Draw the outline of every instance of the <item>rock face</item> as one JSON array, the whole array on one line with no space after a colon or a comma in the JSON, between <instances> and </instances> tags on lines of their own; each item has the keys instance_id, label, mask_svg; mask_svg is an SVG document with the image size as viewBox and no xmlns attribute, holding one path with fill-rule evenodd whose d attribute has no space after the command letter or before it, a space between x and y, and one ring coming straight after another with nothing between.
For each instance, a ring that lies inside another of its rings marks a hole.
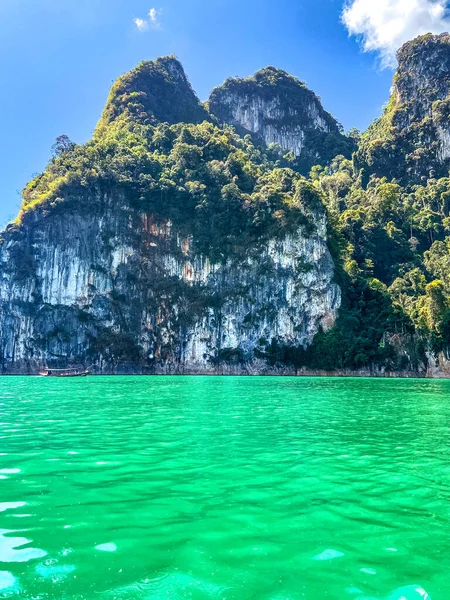
<instances>
[{"instance_id":1,"label":"rock face","mask_svg":"<svg viewBox=\"0 0 450 600\"><path fill-rule=\"evenodd\" d=\"M281 70L269 67L259 71L252 77L244 79L233 78L227 79L223 85L213 90L208 103L210 111L223 123L235 126L240 132L253 134L267 145L278 144L285 153L290 152L299 159L303 170L307 172L309 168L315 164L327 162L339 154L350 156L353 143L342 135L342 128L334 118L323 109L319 98L300 81Z\"/></svg>"},{"instance_id":2,"label":"rock face","mask_svg":"<svg viewBox=\"0 0 450 600\"><path fill-rule=\"evenodd\" d=\"M327 246L326 212L316 189L291 168L276 168L250 141L217 127L192 90L179 62L171 57L143 63L120 79L113 87L103 115L92 140L82 147L72 143L61 144L44 172L27 185L19 219L2 233L0 240L0 361L3 373L35 372L45 364L55 367L79 363L90 365L99 372L195 373L230 372L265 372L271 369L274 347L307 348L320 328L325 331L334 325L341 300L340 288L334 281L334 264ZM312 122L326 129L333 126L324 112L311 104L308 115Z\"/></svg>"},{"instance_id":3,"label":"rock face","mask_svg":"<svg viewBox=\"0 0 450 600\"><path fill-rule=\"evenodd\" d=\"M394 90L396 106L403 109L397 116L395 124L399 130L405 129L415 122L419 122L428 117L433 117L436 108L440 104L434 104L448 99L450 92L450 35L446 33L439 35L427 35L416 39L403 45L397 53L398 67L394 82Z\"/></svg>"},{"instance_id":4,"label":"rock face","mask_svg":"<svg viewBox=\"0 0 450 600\"><path fill-rule=\"evenodd\" d=\"M271 66L246 79L229 79L202 105L191 87L180 63L173 56L145 62L116 81L92 140L79 146L61 135L46 169L26 186L19 218L0 235L0 363L3 373L35 372L45 364L55 368L81 363L104 373L290 373L310 368L322 373L449 375L450 310L447 265L449 242L450 94L450 35L420 37L401 48L391 101L383 114L362 137L352 163L348 159L355 143L344 136L339 125L302 82ZM338 287L328 243L340 262ZM333 222L328 228L324 202L328 203ZM303 177L316 164L310 179Z\"/></svg>"},{"instance_id":5,"label":"rock face","mask_svg":"<svg viewBox=\"0 0 450 600\"><path fill-rule=\"evenodd\" d=\"M153 215L136 211L120 193L109 194L98 189L85 199L92 208L88 215L80 196L68 207L53 211L39 210L25 214L20 227L11 227L3 233L0 249L0 321L1 337L0 358L3 372L34 372L45 363L56 365L63 361L91 364L100 372L182 372L189 373L266 371L264 355L272 340L305 346L311 343L319 327L326 329L333 325L340 303L340 289L333 281L334 266L326 244L326 223L324 212L316 214L316 232L307 234L300 228L295 234L246 249L246 257L216 264L192 250L192 239L182 236L169 222L155 222Z\"/></svg>"},{"instance_id":6,"label":"rock face","mask_svg":"<svg viewBox=\"0 0 450 600\"><path fill-rule=\"evenodd\" d=\"M378 176L396 177L407 183L424 181L431 176L436 177L448 175L450 163L450 36L446 33L439 35L428 34L405 44L398 52L398 68L394 79L392 96L383 116L371 126L363 137L361 146L356 155L356 165Z\"/></svg>"}]
</instances>

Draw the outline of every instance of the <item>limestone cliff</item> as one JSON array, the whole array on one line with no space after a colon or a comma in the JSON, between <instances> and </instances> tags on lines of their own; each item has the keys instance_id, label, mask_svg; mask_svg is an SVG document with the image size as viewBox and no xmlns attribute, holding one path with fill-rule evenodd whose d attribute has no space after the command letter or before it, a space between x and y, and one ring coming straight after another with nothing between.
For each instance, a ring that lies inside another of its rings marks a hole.
<instances>
[{"instance_id":1,"label":"limestone cliff","mask_svg":"<svg viewBox=\"0 0 450 600\"><path fill-rule=\"evenodd\" d=\"M172 56L142 63L116 81L92 140L81 146L60 137L46 169L25 187L19 218L0 235L0 362L3 372L34 372L45 363L55 367L83 362L99 372L192 373L315 373L448 376L450 349L450 177L450 35L420 37L401 48L392 97L382 117L363 135L352 163L349 158L353 142L344 137L337 122L322 107L318 98L298 80L274 68L263 69L252 78L227 80L203 106L191 87L180 63ZM310 180L303 177L314 164Z\"/></svg>"},{"instance_id":2,"label":"limestone cliff","mask_svg":"<svg viewBox=\"0 0 450 600\"><path fill-rule=\"evenodd\" d=\"M88 363L103 371L184 372L246 371L253 368L265 369L262 357L274 338L290 344L308 346L320 326L326 330L333 324L340 301L340 290L333 282L333 264L327 248L324 213L317 215L317 230L312 235L299 228L294 234L247 249L246 256L219 264L194 251L191 238L182 236L169 222L155 222L153 215L136 211L120 194L109 194L98 189L89 200L96 203L95 216L73 206L70 210L45 213L38 211L25 216L21 225L4 232L0 249L0 297L1 361L5 372L34 371L43 363L58 364L60 360Z\"/></svg>"},{"instance_id":3,"label":"limestone cliff","mask_svg":"<svg viewBox=\"0 0 450 600\"><path fill-rule=\"evenodd\" d=\"M291 152L298 160L301 170L307 172L313 165L326 163L339 154L350 156L352 149L352 142L343 135L341 127L331 114L324 110L318 97L303 82L281 70L270 67L257 71L254 76L245 79L233 78L227 79L224 84L212 91L208 104L210 110L220 121L237 127L240 132L253 134L267 145L278 144L284 152Z\"/></svg>"},{"instance_id":4,"label":"limestone cliff","mask_svg":"<svg viewBox=\"0 0 450 600\"><path fill-rule=\"evenodd\" d=\"M446 33L439 35L428 34L405 44L398 52L398 68L394 78L391 98L381 118L376 121L363 136L361 146L356 155L356 167L364 168L367 173L402 179L406 183L418 183L430 177L439 177L448 175L450 164L450 35Z\"/></svg>"},{"instance_id":5,"label":"limestone cliff","mask_svg":"<svg viewBox=\"0 0 450 600\"><path fill-rule=\"evenodd\" d=\"M173 57L142 65L116 83L93 139L83 146L62 144L43 174L36 177L25 189L20 218L2 233L0 243L0 359L3 372L34 372L45 363L54 366L78 363L90 365L99 372L265 372L273 368L271 347L278 345L306 348L320 329L326 331L334 324L340 304L340 290L334 281L334 264L327 246L327 219L320 195L311 184L293 170L276 168L250 141L212 124L188 83L181 66Z\"/></svg>"}]
</instances>

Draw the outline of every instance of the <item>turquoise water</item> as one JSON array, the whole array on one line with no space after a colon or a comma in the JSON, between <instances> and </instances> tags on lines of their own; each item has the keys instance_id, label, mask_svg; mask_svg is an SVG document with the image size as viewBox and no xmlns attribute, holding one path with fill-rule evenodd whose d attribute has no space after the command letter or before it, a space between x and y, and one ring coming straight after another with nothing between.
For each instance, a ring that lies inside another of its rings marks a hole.
<instances>
[{"instance_id":1,"label":"turquoise water","mask_svg":"<svg viewBox=\"0 0 450 600\"><path fill-rule=\"evenodd\" d=\"M198 599L249 600L343 599L370 600L426 599L450 599L450 381L297 378L153 377L96 377L68 380L2 377L0 381L0 597L70 600Z\"/></svg>"}]
</instances>

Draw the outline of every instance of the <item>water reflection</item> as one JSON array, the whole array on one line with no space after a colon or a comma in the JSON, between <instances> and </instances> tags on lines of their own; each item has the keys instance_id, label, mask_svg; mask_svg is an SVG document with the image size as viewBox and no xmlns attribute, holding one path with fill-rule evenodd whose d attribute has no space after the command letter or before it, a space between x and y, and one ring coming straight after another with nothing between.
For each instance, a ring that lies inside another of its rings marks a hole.
<instances>
[{"instance_id":1,"label":"water reflection","mask_svg":"<svg viewBox=\"0 0 450 600\"><path fill-rule=\"evenodd\" d=\"M46 552L38 548L28 547L24 547L31 543L31 540L23 537L10 536L16 532L7 530L0 530L0 563L25 562L46 556Z\"/></svg>"}]
</instances>

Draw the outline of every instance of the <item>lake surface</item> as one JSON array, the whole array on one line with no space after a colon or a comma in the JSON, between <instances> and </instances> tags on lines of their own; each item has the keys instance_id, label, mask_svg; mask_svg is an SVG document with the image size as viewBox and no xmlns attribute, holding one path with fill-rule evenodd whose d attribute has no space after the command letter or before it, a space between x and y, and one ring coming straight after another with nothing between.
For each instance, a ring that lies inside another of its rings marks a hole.
<instances>
[{"instance_id":1,"label":"lake surface","mask_svg":"<svg viewBox=\"0 0 450 600\"><path fill-rule=\"evenodd\" d=\"M416 599L449 600L450 588L450 381L240 377L96 377L68 380L4 377L0 379L0 598L76 600L192 599L255 600Z\"/></svg>"}]
</instances>

